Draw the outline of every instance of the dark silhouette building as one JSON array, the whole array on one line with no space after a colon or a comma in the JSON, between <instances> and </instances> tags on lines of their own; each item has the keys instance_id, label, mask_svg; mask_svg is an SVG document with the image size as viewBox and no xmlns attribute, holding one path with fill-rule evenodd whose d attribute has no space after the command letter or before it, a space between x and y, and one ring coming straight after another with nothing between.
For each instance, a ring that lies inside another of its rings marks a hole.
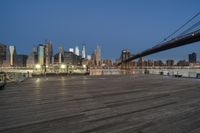
<instances>
[{"instance_id":1,"label":"dark silhouette building","mask_svg":"<svg viewBox=\"0 0 200 133\"><path fill-rule=\"evenodd\" d=\"M5 61L6 63L6 56L7 52L6 54L7 50L7 46L3 44L0 44L0 66L2 66Z\"/></svg>"},{"instance_id":2,"label":"dark silhouette building","mask_svg":"<svg viewBox=\"0 0 200 133\"><path fill-rule=\"evenodd\" d=\"M189 63L196 63L197 61L197 55L194 51L193 53L189 54Z\"/></svg>"},{"instance_id":3,"label":"dark silhouette building","mask_svg":"<svg viewBox=\"0 0 200 133\"><path fill-rule=\"evenodd\" d=\"M15 67L26 67L27 61L28 56L27 55L19 54L21 55L16 55L15 58Z\"/></svg>"}]
</instances>

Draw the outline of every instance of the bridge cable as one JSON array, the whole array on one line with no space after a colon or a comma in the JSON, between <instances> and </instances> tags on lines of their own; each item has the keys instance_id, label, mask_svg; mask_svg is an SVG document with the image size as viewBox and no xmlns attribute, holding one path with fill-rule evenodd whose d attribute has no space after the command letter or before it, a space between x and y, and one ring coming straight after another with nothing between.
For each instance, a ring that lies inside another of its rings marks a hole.
<instances>
[{"instance_id":1,"label":"bridge cable","mask_svg":"<svg viewBox=\"0 0 200 133\"><path fill-rule=\"evenodd\" d=\"M193 25L181 33L179 36L182 36L194 29L200 25L200 21L197 22Z\"/></svg>"},{"instance_id":2,"label":"bridge cable","mask_svg":"<svg viewBox=\"0 0 200 133\"><path fill-rule=\"evenodd\" d=\"M198 16L200 15L200 11L196 14L190 19L176 30L171 34L165 38L163 38L165 39L158 44L160 44L164 42L169 39L169 38L175 34L179 31L189 23Z\"/></svg>"}]
</instances>

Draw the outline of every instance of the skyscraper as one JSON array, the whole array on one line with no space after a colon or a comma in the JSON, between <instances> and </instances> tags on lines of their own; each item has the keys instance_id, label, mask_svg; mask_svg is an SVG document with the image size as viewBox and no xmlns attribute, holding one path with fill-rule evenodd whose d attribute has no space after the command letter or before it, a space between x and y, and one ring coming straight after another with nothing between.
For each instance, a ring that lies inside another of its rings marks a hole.
<instances>
[{"instance_id":1,"label":"skyscraper","mask_svg":"<svg viewBox=\"0 0 200 133\"><path fill-rule=\"evenodd\" d=\"M80 54L79 47L77 45L75 48L75 53L78 57Z\"/></svg>"},{"instance_id":2,"label":"skyscraper","mask_svg":"<svg viewBox=\"0 0 200 133\"><path fill-rule=\"evenodd\" d=\"M92 61L93 65L98 66L102 65L101 64L101 50L99 45L97 45L96 49L95 49L93 54L92 57Z\"/></svg>"},{"instance_id":3,"label":"skyscraper","mask_svg":"<svg viewBox=\"0 0 200 133\"><path fill-rule=\"evenodd\" d=\"M38 63L38 59L37 50L36 46L33 46L33 48L31 52L28 56L27 63L27 67L34 67L36 63L37 64Z\"/></svg>"},{"instance_id":4,"label":"skyscraper","mask_svg":"<svg viewBox=\"0 0 200 133\"><path fill-rule=\"evenodd\" d=\"M85 60L86 56L86 47L84 43L82 46L82 58L84 58Z\"/></svg>"},{"instance_id":5,"label":"skyscraper","mask_svg":"<svg viewBox=\"0 0 200 133\"><path fill-rule=\"evenodd\" d=\"M14 66L14 55L16 54L15 50L15 46L9 46L10 60L10 66Z\"/></svg>"},{"instance_id":6,"label":"skyscraper","mask_svg":"<svg viewBox=\"0 0 200 133\"><path fill-rule=\"evenodd\" d=\"M98 67L101 63L101 49L99 45L97 45L96 52L96 60Z\"/></svg>"},{"instance_id":7,"label":"skyscraper","mask_svg":"<svg viewBox=\"0 0 200 133\"><path fill-rule=\"evenodd\" d=\"M63 47L59 47L59 55L58 59L59 57L58 61L59 59L59 64L63 63L62 62L62 57L64 54L64 47L62 46Z\"/></svg>"},{"instance_id":8,"label":"skyscraper","mask_svg":"<svg viewBox=\"0 0 200 133\"><path fill-rule=\"evenodd\" d=\"M189 63L196 63L197 61L197 55L194 51L192 54L189 54Z\"/></svg>"},{"instance_id":9,"label":"skyscraper","mask_svg":"<svg viewBox=\"0 0 200 133\"><path fill-rule=\"evenodd\" d=\"M45 45L45 64L48 65L52 64L52 62L53 50L51 42L46 40L45 43L44 47Z\"/></svg>"},{"instance_id":10,"label":"skyscraper","mask_svg":"<svg viewBox=\"0 0 200 133\"><path fill-rule=\"evenodd\" d=\"M39 44L38 47L38 64L43 65L45 65L45 46L43 44Z\"/></svg>"}]
</instances>

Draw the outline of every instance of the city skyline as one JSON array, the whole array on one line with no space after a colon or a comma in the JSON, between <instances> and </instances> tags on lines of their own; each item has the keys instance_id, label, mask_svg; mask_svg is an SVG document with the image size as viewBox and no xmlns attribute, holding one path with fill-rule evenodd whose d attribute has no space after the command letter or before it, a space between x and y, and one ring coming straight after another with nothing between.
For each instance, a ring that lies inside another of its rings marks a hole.
<instances>
[{"instance_id":1,"label":"city skyline","mask_svg":"<svg viewBox=\"0 0 200 133\"><path fill-rule=\"evenodd\" d=\"M200 2L195 0L191 1L174 1L162 2L156 0L150 3L146 3L145 1L98 1L94 2L88 0L83 2L81 1L49 1L51 2L43 1L8 1L1 0L0 8L0 17L5 18L1 21L0 28L1 28L0 35L0 42L11 45L17 46L19 53L23 53L28 54L32 46L41 43L41 40L50 39L54 45L54 49L63 44L65 47L69 47L75 46L84 42L86 43L89 50L91 50L95 48L97 44L100 44L103 50L102 53L103 58L109 58L114 59L119 58L119 54L122 49L127 48L133 53L139 52L155 45L189 19L198 11ZM180 59L190 53L198 49L200 50L199 43L195 43L191 45L163 52L148 57L146 58L159 59L166 59L174 57L175 58ZM109 51L114 48L114 51ZM144 36L147 39L143 39ZM93 51L87 51L90 53Z\"/></svg>"}]
</instances>

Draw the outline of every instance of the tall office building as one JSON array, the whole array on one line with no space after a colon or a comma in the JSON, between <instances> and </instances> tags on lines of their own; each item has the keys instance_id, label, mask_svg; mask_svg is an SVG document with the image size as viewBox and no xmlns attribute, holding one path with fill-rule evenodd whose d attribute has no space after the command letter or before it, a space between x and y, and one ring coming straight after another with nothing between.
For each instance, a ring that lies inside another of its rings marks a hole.
<instances>
[{"instance_id":1,"label":"tall office building","mask_svg":"<svg viewBox=\"0 0 200 133\"><path fill-rule=\"evenodd\" d=\"M62 58L64 54L64 47L62 46L63 47L59 47L59 55L58 59L59 57L58 61L59 59L58 63L61 64L62 62Z\"/></svg>"},{"instance_id":2,"label":"tall office building","mask_svg":"<svg viewBox=\"0 0 200 133\"><path fill-rule=\"evenodd\" d=\"M75 48L75 53L78 57L80 54L79 47L77 45Z\"/></svg>"},{"instance_id":3,"label":"tall office building","mask_svg":"<svg viewBox=\"0 0 200 133\"><path fill-rule=\"evenodd\" d=\"M84 43L82 46L82 58L84 58L85 60L86 56L86 47Z\"/></svg>"},{"instance_id":4,"label":"tall office building","mask_svg":"<svg viewBox=\"0 0 200 133\"><path fill-rule=\"evenodd\" d=\"M48 65L52 64L53 50L52 45L50 41L45 41L45 46L44 44L45 48L45 64Z\"/></svg>"},{"instance_id":5,"label":"tall office building","mask_svg":"<svg viewBox=\"0 0 200 133\"><path fill-rule=\"evenodd\" d=\"M1 66L5 63L6 59L7 46L3 44L0 44L0 66Z\"/></svg>"},{"instance_id":6,"label":"tall office building","mask_svg":"<svg viewBox=\"0 0 200 133\"><path fill-rule=\"evenodd\" d=\"M14 57L16 53L15 50L16 52L15 47L16 46L9 46L9 50L10 62L10 66L14 66Z\"/></svg>"},{"instance_id":7,"label":"tall office building","mask_svg":"<svg viewBox=\"0 0 200 133\"><path fill-rule=\"evenodd\" d=\"M33 46L33 48L31 52L28 56L27 61L27 67L34 67L36 63L37 64L38 63L38 59L37 50L36 46Z\"/></svg>"},{"instance_id":8,"label":"tall office building","mask_svg":"<svg viewBox=\"0 0 200 133\"><path fill-rule=\"evenodd\" d=\"M38 64L43 65L45 65L45 46L43 44L39 44L38 47L38 51L37 49L38 53Z\"/></svg>"},{"instance_id":9,"label":"tall office building","mask_svg":"<svg viewBox=\"0 0 200 133\"><path fill-rule=\"evenodd\" d=\"M196 63L197 61L197 55L194 51L192 54L189 54L189 63Z\"/></svg>"},{"instance_id":10,"label":"tall office building","mask_svg":"<svg viewBox=\"0 0 200 133\"><path fill-rule=\"evenodd\" d=\"M101 64L101 50L99 45L97 45L96 49L95 49L93 54L92 57L92 64L96 66L100 66Z\"/></svg>"},{"instance_id":11,"label":"tall office building","mask_svg":"<svg viewBox=\"0 0 200 133\"><path fill-rule=\"evenodd\" d=\"M99 66L101 63L101 49L99 45L97 45L96 52L96 57L97 65Z\"/></svg>"}]
</instances>

